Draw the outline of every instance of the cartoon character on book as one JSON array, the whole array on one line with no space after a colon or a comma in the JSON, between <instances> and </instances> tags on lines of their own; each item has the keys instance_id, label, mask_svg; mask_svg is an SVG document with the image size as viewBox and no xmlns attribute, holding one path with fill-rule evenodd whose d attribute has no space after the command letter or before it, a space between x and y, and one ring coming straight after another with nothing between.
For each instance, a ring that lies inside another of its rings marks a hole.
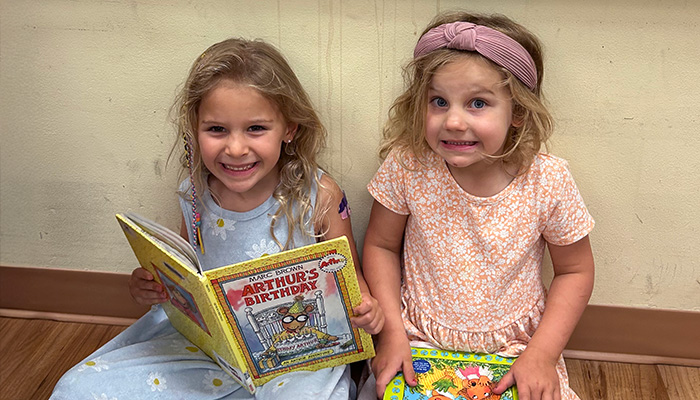
<instances>
[{"instance_id":1,"label":"cartoon character on book","mask_svg":"<svg viewBox=\"0 0 700 400\"><path fill-rule=\"evenodd\" d=\"M479 400L484 399L499 400L502 395L492 394L493 385L493 375L488 368L475 366L462 369L458 369L455 373L463 379L462 382L463 387L458 393L468 399L472 399Z\"/></svg>"},{"instance_id":2,"label":"cartoon character on book","mask_svg":"<svg viewBox=\"0 0 700 400\"><path fill-rule=\"evenodd\" d=\"M482 366L466 366L468 367L454 369L448 368L444 369L436 368L427 373L423 374L418 378L419 382L418 391L423 392L414 397L410 393L406 393L404 399L447 400L501 400L501 395L493 394L493 373L488 367Z\"/></svg>"},{"instance_id":3,"label":"cartoon character on book","mask_svg":"<svg viewBox=\"0 0 700 400\"><path fill-rule=\"evenodd\" d=\"M171 279L157 266L152 263L151 264L156 271L161 281L165 288L170 303L203 329L208 335L210 333L208 328L191 293ZM173 269L166 263L163 264L171 270Z\"/></svg>"},{"instance_id":4,"label":"cartoon character on book","mask_svg":"<svg viewBox=\"0 0 700 400\"><path fill-rule=\"evenodd\" d=\"M314 310L314 305L309 303L304 304L304 297L300 295L295 297L291 306L285 305L277 309L277 313L281 316L280 320L283 330L277 333L272 336L272 343L263 354L264 361L260 361L266 364L273 364L281 357L287 357L312 350L337 345L339 337L328 334L308 324L311 314Z\"/></svg>"},{"instance_id":5,"label":"cartoon character on book","mask_svg":"<svg viewBox=\"0 0 700 400\"><path fill-rule=\"evenodd\" d=\"M208 329L205 324L202 316L199 312L196 305L191 297L191 295L178 285L166 285L166 289L171 303L193 321L199 325L206 333L209 333Z\"/></svg>"},{"instance_id":6,"label":"cartoon character on book","mask_svg":"<svg viewBox=\"0 0 700 400\"><path fill-rule=\"evenodd\" d=\"M307 325L309 318L309 314L314 310L314 306L311 304L304 305L304 296L296 296L291 307L280 307L277 311L282 317L282 323L283 331L273 336L272 341L272 345L267 351L276 351L280 353L298 352L312 348L319 348L332 346L334 340L338 340L337 336L330 335L315 328ZM291 342L295 342L298 344L292 348L288 348L284 345Z\"/></svg>"}]
</instances>

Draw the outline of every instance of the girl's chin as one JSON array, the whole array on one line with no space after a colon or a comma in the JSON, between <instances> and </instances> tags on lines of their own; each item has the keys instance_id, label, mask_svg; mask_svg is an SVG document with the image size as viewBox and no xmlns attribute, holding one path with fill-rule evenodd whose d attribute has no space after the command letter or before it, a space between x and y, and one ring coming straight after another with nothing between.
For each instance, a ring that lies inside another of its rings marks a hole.
<instances>
[{"instance_id":1,"label":"girl's chin","mask_svg":"<svg viewBox=\"0 0 700 400\"><path fill-rule=\"evenodd\" d=\"M471 166L483 160L456 158L450 157L445 159L446 162L449 166L457 168L463 168Z\"/></svg>"}]
</instances>

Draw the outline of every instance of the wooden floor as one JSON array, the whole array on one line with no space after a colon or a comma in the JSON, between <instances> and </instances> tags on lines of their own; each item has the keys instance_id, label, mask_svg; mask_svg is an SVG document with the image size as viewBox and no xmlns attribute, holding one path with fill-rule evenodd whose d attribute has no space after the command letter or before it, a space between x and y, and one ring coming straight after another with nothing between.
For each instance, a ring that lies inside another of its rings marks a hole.
<instances>
[{"instance_id":1,"label":"wooden floor","mask_svg":"<svg viewBox=\"0 0 700 400\"><path fill-rule=\"evenodd\" d=\"M122 326L100 325L51 321L47 320L4 318L0 317L0 400L37 400L48 399L56 383L62 374L127 327Z\"/></svg>"},{"instance_id":2,"label":"wooden floor","mask_svg":"<svg viewBox=\"0 0 700 400\"><path fill-rule=\"evenodd\" d=\"M126 328L121 326L60 322L44 320L7 318L0 317L0 400L40 400L48 398L55 384L63 373ZM628 399L663 400L700 400L700 368L660 365L643 365L568 359L567 363L572 388L578 393L582 400L603 399L624 400Z\"/></svg>"}]
</instances>

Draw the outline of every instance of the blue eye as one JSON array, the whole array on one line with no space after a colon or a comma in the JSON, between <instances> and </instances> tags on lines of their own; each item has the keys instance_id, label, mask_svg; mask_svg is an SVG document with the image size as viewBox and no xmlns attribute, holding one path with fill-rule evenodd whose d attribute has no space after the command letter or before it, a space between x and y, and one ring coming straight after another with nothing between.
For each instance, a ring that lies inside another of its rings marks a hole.
<instances>
[{"instance_id":1,"label":"blue eye","mask_svg":"<svg viewBox=\"0 0 700 400\"><path fill-rule=\"evenodd\" d=\"M436 106L441 108L449 106L446 100L440 97L434 97L436 98L432 99L432 103Z\"/></svg>"},{"instance_id":2,"label":"blue eye","mask_svg":"<svg viewBox=\"0 0 700 400\"><path fill-rule=\"evenodd\" d=\"M472 107L478 109L484 108L486 106L486 102L480 99L476 99L472 101Z\"/></svg>"}]
</instances>

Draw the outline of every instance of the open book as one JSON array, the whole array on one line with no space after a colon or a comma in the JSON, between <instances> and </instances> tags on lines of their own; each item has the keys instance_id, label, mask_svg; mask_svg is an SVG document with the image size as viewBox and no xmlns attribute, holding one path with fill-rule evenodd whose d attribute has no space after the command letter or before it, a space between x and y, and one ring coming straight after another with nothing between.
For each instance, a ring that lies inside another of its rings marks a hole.
<instances>
[{"instance_id":1,"label":"open book","mask_svg":"<svg viewBox=\"0 0 700 400\"><path fill-rule=\"evenodd\" d=\"M505 358L491 354L463 353L431 348L412 347L413 367L416 374L417 385L413 387L406 385L402 374L397 375L387 386L383 400L418 400L433 399L446 400L450 399L459 400L518 400L517 390L513 386L500 395L493 394L492 389L497 381L501 379L508 371L515 360L511 358Z\"/></svg>"},{"instance_id":2,"label":"open book","mask_svg":"<svg viewBox=\"0 0 700 400\"><path fill-rule=\"evenodd\" d=\"M293 370L316 370L370 358L375 354L371 338L364 330L351 327L352 307L360 303L361 297L352 257L347 238L342 237L232 265L203 271L191 245L173 231L135 214L117 214L117 218L141 266L151 272L157 281L165 285L169 300L162 305L174 327L206 353L234 378L251 392L274 377Z\"/></svg>"}]
</instances>

